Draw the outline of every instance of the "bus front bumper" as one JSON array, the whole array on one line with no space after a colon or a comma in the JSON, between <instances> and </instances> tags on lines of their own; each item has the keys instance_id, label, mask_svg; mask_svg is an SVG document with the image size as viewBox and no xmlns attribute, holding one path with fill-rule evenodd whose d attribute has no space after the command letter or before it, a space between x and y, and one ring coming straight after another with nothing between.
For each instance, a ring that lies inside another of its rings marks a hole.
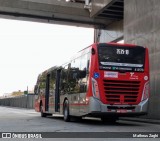
<instances>
[{"instance_id":1,"label":"bus front bumper","mask_svg":"<svg viewBox=\"0 0 160 141\"><path fill-rule=\"evenodd\" d=\"M147 114L148 104L148 99L145 100L141 102L137 105L116 105L104 104L99 100L93 97L91 97L89 101L89 107L88 111L89 115L91 115L97 117L106 116L104 115L108 116L110 115L115 116L113 115L120 117L125 117L136 116L143 115Z\"/></svg>"}]
</instances>

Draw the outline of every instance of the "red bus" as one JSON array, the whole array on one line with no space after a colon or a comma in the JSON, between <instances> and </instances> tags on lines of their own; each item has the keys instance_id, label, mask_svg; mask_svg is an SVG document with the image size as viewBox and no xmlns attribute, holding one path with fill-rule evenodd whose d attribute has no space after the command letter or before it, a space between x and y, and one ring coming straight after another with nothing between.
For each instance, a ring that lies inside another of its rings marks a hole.
<instances>
[{"instance_id":1,"label":"red bus","mask_svg":"<svg viewBox=\"0 0 160 141\"><path fill-rule=\"evenodd\" d=\"M56 66L49 69L40 74L38 77L37 83L35 87L35 109L37 112L41 112L41 116L44 117L48 115L56 114L58 113L64 115L64 120L69 121L71 116L82 117L88 116L97 117L101 118L104 121L108 120L115 121L120 117L125 116L134 116L147 114L148 101L149 97L149 64L148 49L140 46L128 44L106 43L96 43L76 53L78 54L68 63L64 65L58 67Z\"/></svg>"}]
</instances>

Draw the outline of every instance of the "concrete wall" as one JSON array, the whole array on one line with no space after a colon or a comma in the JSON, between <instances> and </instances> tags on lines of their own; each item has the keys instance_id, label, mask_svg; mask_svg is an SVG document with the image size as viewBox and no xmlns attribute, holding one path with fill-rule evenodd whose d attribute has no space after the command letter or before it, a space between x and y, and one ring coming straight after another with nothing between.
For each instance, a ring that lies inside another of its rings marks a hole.
<instances>
[{"instance_id":1,"label":"concrete wall","mask_svg":"<svg viewBox=\"0 0 160 141\"><path fill-rule=\"evenodd\" d=\"M120 38L123 38L123 20L115 22L114 22L108 26L107 25L106 29L95 29L94 41L97 42L102 42L100 43L105 42L109 42L114 41Z\"/></svg>"},{"instance_id":2,"label":"concrete wall","mask_svg":"<svg viewBox=\"0 0 160 141\"><path fill-rule=\"evenodd\" d=\"M149 107L149 113L147 117L150 118L156 119L160 119L160 68L160 0L124 0L124 38L125 42L130 43L137 44L142 46L146 46L149 48L150 56L150 73L151 71L150 77L151 93Z\"/></svg>"},{"instance_id":3,"label":"concrete wall","mask_svg":"<svg viewBox=\"0 0 160 141\"><path fill-rule=\"evenodd\" d=\"M0 105L5 106L18 107L22 108L26 108L30 109L34 108L34 95L25 95L21 96L15 97L10 98L0 99Z\"/></svg>"}]
</instances>

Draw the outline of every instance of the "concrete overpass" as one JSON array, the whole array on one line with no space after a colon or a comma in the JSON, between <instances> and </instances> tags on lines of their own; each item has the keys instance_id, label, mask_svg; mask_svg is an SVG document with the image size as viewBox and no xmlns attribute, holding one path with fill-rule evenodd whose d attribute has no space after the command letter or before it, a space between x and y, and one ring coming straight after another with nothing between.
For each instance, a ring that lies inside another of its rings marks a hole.
<instances>
[{"instance_id":1,"label":"concrete overpass","mask_svg":"<svg viewBox=\"0 0 160 141\"><path fill-rule=\"evenodd\" d=\"M2 18L6 18L20 20L34 21L59 24L71 25L87 27L101 28L105 28L112 23L123 19L123 0L0 0L0 17Z\"/></svg>"}]
</instances>

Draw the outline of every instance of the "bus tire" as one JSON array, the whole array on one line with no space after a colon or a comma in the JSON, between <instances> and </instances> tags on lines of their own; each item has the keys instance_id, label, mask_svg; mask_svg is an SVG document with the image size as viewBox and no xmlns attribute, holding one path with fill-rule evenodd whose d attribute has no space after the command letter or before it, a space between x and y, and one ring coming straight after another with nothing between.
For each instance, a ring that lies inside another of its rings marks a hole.
<instances>
[{"instance_id":1,"label":"bus tire","mask_svg":"<svg viewBox=\"0 0 160 141\"><path fill-rule=\"evenodd\" d=\"M63 109L64 121L69 122L70 121L69 108L69 104L68 100L65 100Z\"/></svg>"},{"instance_id":2,"label":"bus tire","mask_svg":"<svg viewBox=\"0 0 160 141\"><path fill-rule=\"evenodd\" d=\"M43 112L43 106L42 103L40 107L41 113L41 117L46 117L47 116L46 113Z\"/></svg>"}]
</instances>

